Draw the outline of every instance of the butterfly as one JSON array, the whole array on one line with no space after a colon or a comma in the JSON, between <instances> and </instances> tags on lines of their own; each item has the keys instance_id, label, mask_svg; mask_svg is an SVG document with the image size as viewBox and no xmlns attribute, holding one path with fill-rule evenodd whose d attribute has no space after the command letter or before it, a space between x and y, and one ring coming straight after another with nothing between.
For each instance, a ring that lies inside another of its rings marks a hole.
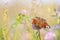
<instances>
[{"instance_id":1,"label":"butterfly","mask_svg":"<svg viewBox=\"0 0 60 40\"><path fill-rule=\"evenodd\" d=\"M50 28L50 26L48 24L45 19L39 17L35 17L33 20L32 24L33 24L36 29L46 28Z\"/></svg>"}]
</instances>

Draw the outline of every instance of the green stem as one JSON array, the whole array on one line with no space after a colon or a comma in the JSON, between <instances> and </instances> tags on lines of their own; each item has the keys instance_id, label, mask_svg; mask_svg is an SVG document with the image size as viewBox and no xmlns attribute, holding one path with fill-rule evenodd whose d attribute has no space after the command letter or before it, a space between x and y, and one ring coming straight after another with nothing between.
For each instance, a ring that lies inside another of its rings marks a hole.
<instances>
[{"instance_id":1,"label":"green stem","mask_svg":"<svg viewBox=\"0 0 60 40\"><path fill-rule=\"evenodd\" d=\"M40 33L40 31L38 29L39 33L39 40L41 40Z\"/></svg>"},{"instance_id":2,"label":"green stem","mask_svg":"<svg viewBox=\"0 0 60 40\"><path fill-rule=\"evenodd\" d=\"M38 30L33 34L34 36L34 40L41 40L40 34L40 30Z\"/></svg>"}]
</instances>

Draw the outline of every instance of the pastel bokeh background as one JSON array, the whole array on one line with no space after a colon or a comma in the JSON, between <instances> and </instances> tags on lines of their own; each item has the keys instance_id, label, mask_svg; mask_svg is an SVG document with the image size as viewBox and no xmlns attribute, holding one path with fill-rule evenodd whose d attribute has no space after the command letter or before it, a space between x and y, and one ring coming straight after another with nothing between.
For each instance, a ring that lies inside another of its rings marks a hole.
<instances>
[{"instance_id":1,"label":"pastel bokeh background","mask_svg":"<svg viewBox=\"0 0 60 40\"><path fill-rule=\"evenodd\" d=\"M58 11L58 8L60 8L60 0L0 0L0 40L36 40L34 36L33 38L33 34L37 31L33 29L32 28L32 24L31 26L32 22L32 18L36 17L36 16L46 19L48 23L51 27L51 28L46 30L42 29L40 30L40 34L41 40L60 40L60 31L59 33L60 29L60 11ZM23 17L22 15L20 19L18 15L20 14L22 14L27 15ZM56 15L54 17L51 15ZM49 35L49 39L47 39L48 37ZM56 9L56 11L53 10ZM58 13L58 15L55 14Z\"/></svg>"}]
</instances>

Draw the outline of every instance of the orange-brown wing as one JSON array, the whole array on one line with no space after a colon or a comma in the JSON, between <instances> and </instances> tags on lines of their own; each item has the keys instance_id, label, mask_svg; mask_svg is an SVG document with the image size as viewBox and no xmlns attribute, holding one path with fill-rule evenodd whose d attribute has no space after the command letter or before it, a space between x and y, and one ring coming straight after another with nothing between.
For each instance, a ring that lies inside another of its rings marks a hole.
<instances>
[{"instance_id":1,"label":"orange-brown wing","mask_svg":"<svg viewBox=\"0 0 60 40\"><path fill-rule=\"evenodd\" d=\"M44 20L41 24L42 27L45 28L46 28L47 24L48 25Z\"/></svg>"},{"instance_id":2,"label":"orange-brown wing","mask_svg":"<svg viewBox=\"0 0 60 40\"><path fill-rule=\"evenodd\" d=\"M38 20L37 19L33 19L33 24L36 26L38 26Z\"/></svg>"}]
</instances>

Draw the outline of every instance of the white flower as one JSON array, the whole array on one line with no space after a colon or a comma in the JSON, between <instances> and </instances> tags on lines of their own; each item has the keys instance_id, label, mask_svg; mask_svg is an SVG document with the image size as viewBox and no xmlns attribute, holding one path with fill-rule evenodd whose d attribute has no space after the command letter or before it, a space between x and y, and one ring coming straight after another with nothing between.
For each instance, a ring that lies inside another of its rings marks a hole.
<instances>
[{"instance_id":1,"label":"white flower","mask_svg":"<svg viewBox=\"0 0 60 40\"><path fill-rule=\"evenodd\" d=\"M45 36L45 40L56 40L56 34L53 32L47 32Z\"/></svg>"},{"instance_id":2,"label":"white flower","mask_svg":"<svg viewBox=\"0 0 60 40\"><path fill-rule=\"evenodd\" d=\"M26 10L21 10L20 13L24 14L28 14L28 11Z\"/></svg>"}]
</instances>

